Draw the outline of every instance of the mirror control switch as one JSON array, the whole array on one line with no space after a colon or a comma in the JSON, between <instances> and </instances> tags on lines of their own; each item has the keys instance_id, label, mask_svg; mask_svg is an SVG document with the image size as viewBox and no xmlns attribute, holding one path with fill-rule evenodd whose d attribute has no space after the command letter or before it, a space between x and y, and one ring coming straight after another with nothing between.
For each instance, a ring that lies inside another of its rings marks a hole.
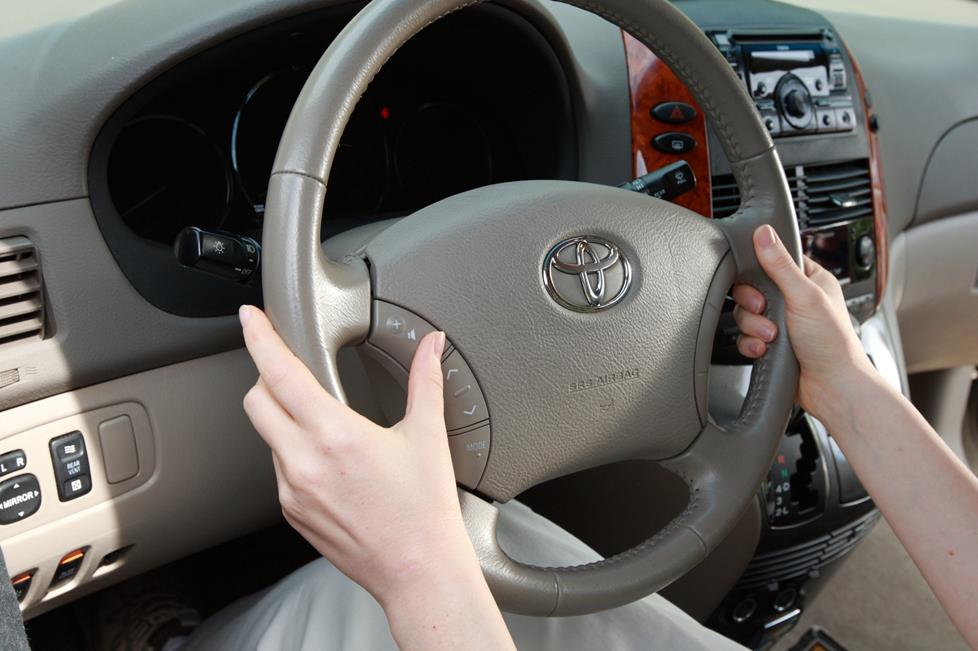
<instances>
[{"instance_id":1,"label":"mirror control switch","mask_svg":"<svg viewBox=\"0 0 978 651\"><path fill-rule=\"evenodd\" d=\"M41 496L40 487L37 477L32 474L25 474L0 482L0 525L6 525L18 522L34 514L39 508L41 504Z\"/></svg>"}]
</instances>

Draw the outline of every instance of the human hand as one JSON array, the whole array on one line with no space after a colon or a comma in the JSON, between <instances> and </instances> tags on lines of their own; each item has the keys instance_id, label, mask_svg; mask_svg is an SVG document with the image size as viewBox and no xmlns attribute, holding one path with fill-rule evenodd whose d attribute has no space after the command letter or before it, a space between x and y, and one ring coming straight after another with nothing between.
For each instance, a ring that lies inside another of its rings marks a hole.
<instances>
[{"instance_id":1,"label":"human hand","mask_svg":"<svg viewBox=\"0 0 978 651\"><path fill-rule=\"evenodd\" d=\"M840 391L845 391L848 380L857 381L860 374L873 370L853 328L840 285L833 275L808 257L804 258L804 269L798 267L772 227L765 225L755 231L753 237L756 254L763 269L784 295L787 309L787 333L800 366L800 372L797 402L808 412L819 418L836 401ZM767 305L764 295L754 287L742 284L734 287L733 298L736 303L734 316L741 332L737 345L741 354L752 359L761 358L767 351L767 347L779 334L774 323L763 315Z\"/></svg>"},{"instance_id":2,"label":"human hand","mask_svg":"<svg viewBox=\"0 0 978 651\"><path fill-rule=\"evenodd\" d=\"M406 597L405 592L475 573L484 582L461 516L443 416L441 357L445 343L444 333L431 333L420 341L411 369L406 417L391 429L376 425L330 396L281 340L262 311L246 305L239 311L247 347L260 373L259 381L244 398L244 409L257 430L272 449L281 505L286 520L338 568L370 592L386 610L389 603Z\"/></svg>"}]
</instances>

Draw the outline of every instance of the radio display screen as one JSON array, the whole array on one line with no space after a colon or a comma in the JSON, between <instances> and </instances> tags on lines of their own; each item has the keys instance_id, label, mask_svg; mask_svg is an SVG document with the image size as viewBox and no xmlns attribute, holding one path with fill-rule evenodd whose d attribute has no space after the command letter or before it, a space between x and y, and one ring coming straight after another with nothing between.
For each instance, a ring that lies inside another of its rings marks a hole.
<instances>
[{"instance_id":1,"label":"radio display screen","mask_svg":"<svg viewBox=\"0 0 978 651\"><path fill-rule=\"evenodd\" d=\"M802 80L812 96L828 96L830 92L828 73L828 58L822 46L811 44L792 44L790 45L762 45L744 46L745 59L748 70L751 94L756 98L771 98L780 79L788 73L794 74Z\"/></svg>"},{"instance_id":2,"label":"radio display screen","mask_svg":"<svg viewBox=\"0 0 978 651\"><path fill-rule=\"evenodd\" d=\"M845 224L838 227L806 231L801 236L804 253L833 274L843 284L850 282L848 235L848 228Z\"/></svg>"}]
</instances>

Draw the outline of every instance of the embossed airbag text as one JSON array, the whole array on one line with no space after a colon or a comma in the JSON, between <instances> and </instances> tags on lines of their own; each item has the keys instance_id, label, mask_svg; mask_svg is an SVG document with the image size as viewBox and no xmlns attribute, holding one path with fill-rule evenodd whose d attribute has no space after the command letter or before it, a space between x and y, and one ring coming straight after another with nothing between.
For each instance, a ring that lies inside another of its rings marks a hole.
<instances>
[{"instance_id":1,"label":"embossed airbag text","mask_svg":"<svg viewBox=\"0 0 978 651\"><path fill-rule=\"evenodd\" d=\"M635 367L608 374L581 379L571 383L564 385L567 391L574 392L598 388L612 384L640 379L640 369Z\"/></svg>"}]
</instances>

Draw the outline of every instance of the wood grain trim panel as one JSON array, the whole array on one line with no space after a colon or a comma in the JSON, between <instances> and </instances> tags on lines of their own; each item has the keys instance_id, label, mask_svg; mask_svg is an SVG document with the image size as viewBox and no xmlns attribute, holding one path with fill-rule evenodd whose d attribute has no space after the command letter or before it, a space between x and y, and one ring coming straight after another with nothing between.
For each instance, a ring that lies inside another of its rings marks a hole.
<instances>
[{"instance_id":1,"label":"wood grain trim panel","mask_svg":"<svg viewBox=\"0 0 978 651\"><path fill-rule=\"evenodd\" d=\"M622 31L628 72L631 108L632 159L633 176L636 177L679 160L687 160L698 182L693 190L675 198L673 202L707 217L712 217L709 151L705 115L685 86L665 63L639 41L627 33ZM682 124L669 124L655 120L649 112L653 107L665 101L677 101L689 104L696 109L696 116L689 122ZM681 132L693 137L698 144L691 151L679 155L663 153L654 148L651 143L653 137L666 132Z\"/></svg>"},{"instance_id":2,"label":"wood grain trim panel","mask_svg":"<svg viewBox=\"0 0 978 651\"><path fill-rule=\"evenodd\" d=\"M851 50L847 48L847 52L853 69L859 100L863 105L869 148L869 163L871 179L874 214L874 227L877 259L876 266L876 306L881 305L888 274L888 237L886 200L878 133L868 128L873 108L866 103L867 90L860 68Z\"/></svg>"}]
</instances>

